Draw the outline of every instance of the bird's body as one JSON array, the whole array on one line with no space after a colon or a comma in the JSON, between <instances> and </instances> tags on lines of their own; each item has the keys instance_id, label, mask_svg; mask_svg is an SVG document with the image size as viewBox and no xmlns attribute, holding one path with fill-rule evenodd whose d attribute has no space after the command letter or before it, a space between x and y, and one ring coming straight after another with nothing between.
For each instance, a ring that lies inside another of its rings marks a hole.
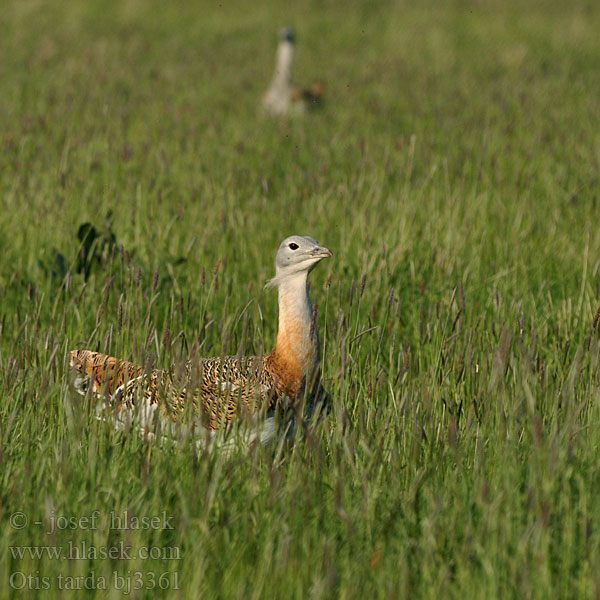
<instances>
[{"instance_id":1,"label":"bird's body","mask_svg":"<svg viewBox=\"0 0 600 600\"><path fill-rule=\"evenodd\" d=\"M324 90L324 85L320 83L305 87L293 83L291 70L293 58L295 38L293 31L289 29L283 29L280 33L280 41L277 51L275 72L270 86L263 98L263 107L266 112L274 116L284 116L291 113L302 113L309 107L317 104L321 101Z\"/></svg>"},{"instance_id":2,"label":"bird's body","mask_svg":"<svg viewBox=\"0 0 600 600\"><path fill-rule=\"evenodd\" d=\"M269 355L254 357L229 356L210 358L194 358L164 370L149 368L103 354L84 350L75 350L70 353L70 364L78 376L74 386L83 394L89 390L114 411L115 416L129 415L136 406L142 406L144 426L157 415L165 422L185 421L187 416L209 432L225 429L234 419L244 415L254 420L271 415L276 408L287 409L298 405L301 398L312 404L319 394L319 340L308 289L308 274L317 263L332 253L311 238L293 235L282 242L276 258L276 277L269 283L279 288L279 327L275 348ZM267 423L268 434L260 433L260 439L265 442L274 430L271 423Z\"/></svg>"}]
</instances>

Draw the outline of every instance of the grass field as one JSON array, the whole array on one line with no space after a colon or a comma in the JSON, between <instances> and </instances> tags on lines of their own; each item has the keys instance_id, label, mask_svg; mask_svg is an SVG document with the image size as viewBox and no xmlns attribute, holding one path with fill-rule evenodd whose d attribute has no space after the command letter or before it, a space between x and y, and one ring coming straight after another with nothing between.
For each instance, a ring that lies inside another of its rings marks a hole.
<instances>
[{"instance_id":1,"label":"grass field","mask_svg":"<svg viewBox=\"0 0 600 600\"><path fill-rule=\"evenodd\" d=\"M433 1L408 2L200 3L144 1L7 0L0 19L0 597L135 598L592 598L600 596L600 326L595 318L600 304L600 35L600 8L595 2ZM82 347L165 366L197 344L205 355L269 350L276 336L276 293L263 287L274 272L274 253L281 238L294 233L313 236L335 253L311 275L321 335L324 377L333 401L333 411L315 431L300 434L291 448L197 454L192 443L166 448L111 429L68 387L67 350ZM295 72L299 81L325 80L327 102L321 111L288 121L267 121L257 107L272 75L277 27L290 24L298 33ZM82 262L79 234L84 223L93 224L97 241ZM125 511L148 527L121 531L115 527ZM100 555L113 546L127 552Z\"/></svg>"}]
</instances>

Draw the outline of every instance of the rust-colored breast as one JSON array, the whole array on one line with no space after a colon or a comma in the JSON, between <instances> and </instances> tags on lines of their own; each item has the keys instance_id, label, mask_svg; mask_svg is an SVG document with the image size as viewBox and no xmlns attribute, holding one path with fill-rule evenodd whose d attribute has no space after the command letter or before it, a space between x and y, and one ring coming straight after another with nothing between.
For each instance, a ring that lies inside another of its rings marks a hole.
<instances>
[{"instance_id":1,"label":"rust-colored breast","mask_svg":"<svg viewBox=\"0 0 600 600\"><path fill-rule=\"evenodd\" d=\"M280 343L266 359L266 367L274 381L277 394L280 396L284 394L288 396L292 402L296 400L299 394L304 376L304 371L300 362L296 356L285 348L284 349Z\"/></svg>"}]
</instances>

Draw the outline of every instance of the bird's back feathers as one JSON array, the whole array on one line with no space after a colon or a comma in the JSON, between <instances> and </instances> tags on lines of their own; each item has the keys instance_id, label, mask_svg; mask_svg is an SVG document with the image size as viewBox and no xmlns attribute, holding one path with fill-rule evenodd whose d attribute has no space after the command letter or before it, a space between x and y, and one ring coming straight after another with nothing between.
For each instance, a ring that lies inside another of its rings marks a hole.
<instances>
[{"instance_id":1,"label":"bird's back feathers","mask_svg":"<svg viewBox=\"0 0 600 600\"><path fill-rule=\"evenodd\" d=\"M118 412L135 405L137 399L142 399L149 405L158 407L163 417L169 416L173 421L180 420L190 402L193 415L199 418L206 429L213 431L229 424L237 413L255 415L263 409L268 410L279 402L293 403L300 391L300 386L287 365L273 356L244 358L231 356L217 358L190 360L165 370L145 369L139 365L103 354L84 350L75 350L70 353L70 365L80 375L74 384L80 393L87 393L88 389L96 396L106 400Z\"/></svg>"},{"instance_id":2,"label":"bird's back feathers","mask_svg":"<svg viewBox=\"0 0 600 600\"><path fill-rule=\"evenodd\" d=\"M293 88L292 95L292 102L304 101L311 104L317 104L322 101L325 87L323 83L319 82L308 87L296 86Z\"/></svg>"}]
</instances>

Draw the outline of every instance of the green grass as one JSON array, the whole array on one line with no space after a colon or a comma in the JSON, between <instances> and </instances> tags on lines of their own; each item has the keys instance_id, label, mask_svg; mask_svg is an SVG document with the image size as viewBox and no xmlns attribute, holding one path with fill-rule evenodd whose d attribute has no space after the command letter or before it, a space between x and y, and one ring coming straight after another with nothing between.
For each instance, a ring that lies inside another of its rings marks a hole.
<instances>
[{"instance_id":1,"label":"green grass","mask_svg":"<svg viewBox=\"0 0 600 600\"><path fill-rule=\"evenodd\" d=\"M0 598L30 597L37 585L40 597L122 597L113 577L140 572L171 590L132 590L129 597L218 598L591 598L600 595L600 406L599 327L593 327L600 300L599 164L600 160L600 11L595 2L392 2L219 3L9 0L0 17ZM276 244L292 233L312 235L335 253L311 275L323 347L323 373L334 407L320 428L299 437L291 448L197 455L191 443L165 449L95 420L88 404L69 390L65 357L69 348L85 347L139 360L150 354L163 366L197 346L205 355L269 350L276 336L276 293L262 288L273 272ZM298 29L297 80L325 80L327 103L320 112L286 122L264 120L257 108L271 75L277 27L288 23ZM90 546L147 546L179 553L181 560L14 558L14 547L82 544ZM79 226L89 221L103 235L86 281L78 270ZM126 511L138 517L171 516L174 529L111 530L110 515ZM98 510L97 530L83 524L47 535L53 516L88 517ZM64 592L69 577L106 576L106 590ZM13 518L20 511L29 519L20 530Z\"/></svg>"}]
</instances>

